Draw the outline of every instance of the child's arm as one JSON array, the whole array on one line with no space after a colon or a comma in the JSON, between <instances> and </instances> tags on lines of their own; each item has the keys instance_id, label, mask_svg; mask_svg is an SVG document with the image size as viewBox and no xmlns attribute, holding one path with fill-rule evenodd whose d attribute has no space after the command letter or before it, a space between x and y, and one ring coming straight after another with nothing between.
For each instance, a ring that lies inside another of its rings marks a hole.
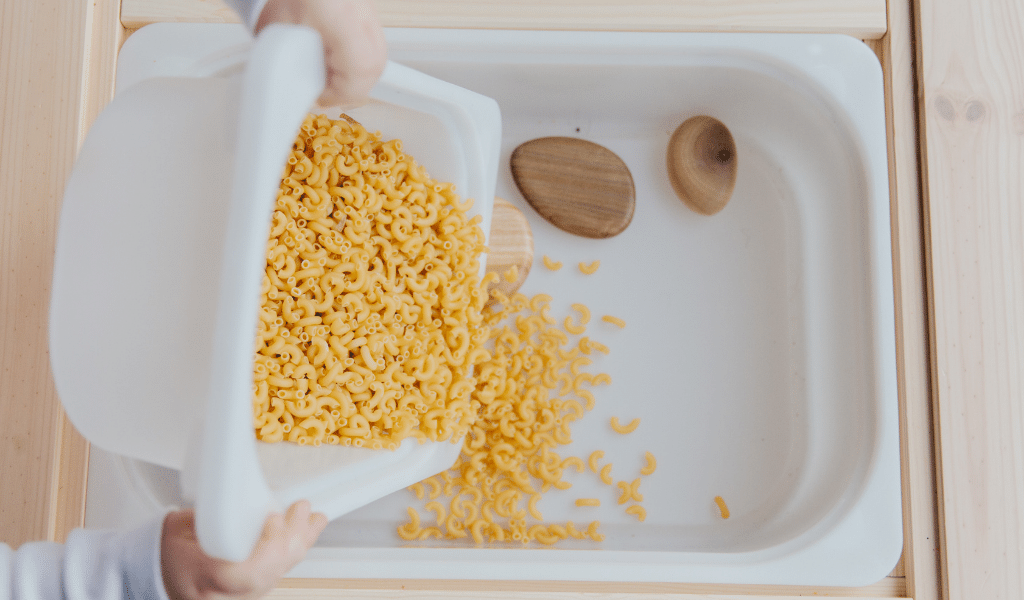
<instances>
[{"instance_id":1,"label":"child's arm","mask_svg":"<svg viewBox=\"0 0 1024 600\"><path fill-rule=\"evenodd\" d=\"M6 544L0 544L0 600L77 600L81 599L118 600L123 598L167 600L161 573L159 552L163 519L163 515L129 531L93 531L77 529L70 533L64 545L51 542L33 542L22 544L15 553Z\"/></svg>"},{"instance_id":2,"label":"child's arm","mask_svg":"<svg viewBox=\"0 0 1024 600\"><path fill-rule=\"evenodd\" d=\"M372 0L226 0L237 11L246 25L255 33L272 23L278 22L307 26L319 32L324 45L326 69L326 87L319 101L321 105L353 108L366 102L370 91L382 74L387 58L386 42Z\"/></svg>"},{"instance_id":3,"label":"child's arm","mask_svg":"<svg viewBox=\"0 0 1024 600\"><path fill-rule=\"evenodd\" d=\"M0 543L0 600L198 600L204 598L255 600L273 589L279 579L301 560L326 526L327 520L323 514L310 514L309 502L300 501L290 507L285 517L275 514L268 518L261 537L250 558L238 564L211 558L202 551L196 538L192 511L176 511L152 520L135 529L127 531L91 531L79 528L70 533L65 545L50 542L25 543L15 551Z\"/></svg>"}]
</instances>

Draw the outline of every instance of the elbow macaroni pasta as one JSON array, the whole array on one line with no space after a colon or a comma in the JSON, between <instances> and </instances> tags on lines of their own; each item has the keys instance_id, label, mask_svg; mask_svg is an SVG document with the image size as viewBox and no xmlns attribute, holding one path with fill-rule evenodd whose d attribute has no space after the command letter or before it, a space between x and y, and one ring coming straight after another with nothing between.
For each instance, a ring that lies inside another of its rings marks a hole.
<instances>
[{"instance_id":1,"label":"elbow macaroni pasta","mask_svg":"<svg viewBox=\"0 0 1024 600\"><path fill-rule=\"evenodd\" d=\"M490 358L483 346L489 333L481 312L487 298L478 271L484 240L478 217L466 217L472 200L462 202L450 184L433 181L416 161L403 154L400 140L385 141L348 118L336 120L310 115L304 121L284 170L268 241L254 369L254 422L257 438L266 442L286 441L316 445L324 443L394 449L408 436L426 440L457 439L470 430L477 418L471 397L477 386L475 367Z\"/></svg>"},{"instance_id":2,"label":"elbow macaroni pasta","mask_svg":"<svg viewBox=\"0 0 1024 600\"><path fill-rule=\"evenodd\" d=\"M626 324L624 320L610 315L605 315L602 317L602 321L612 324L620 328L625 328Z\"/></svg>"},{"instance_id":3,"label":"elbow macaroni pasta","mask_svg":"<svg viewBox=\"0 0 1024 600\"><path fill-rule=\"evenodd\" d=\"M562 268L562 263L559 261L555 261L549 257L545 255L542 260L545 267L552 271L556 271Z\"/></svg>"},{"instance_id":4,"label":"elbow macaroni pasta","mask_svg":"<svg viewBox=\"0 0 1024 600\"><path fill-rule=\"evenodd\" d=\"M654 473L656 469L657 465L656 459L652 453L648 451L649 452L645 452L645 456L646 464L640 471L641 474L646 476Z\"/></svg>"},{"instance_id":5,"label":"elbow macaroni pasta","mask_svg":"<svg viewBox=\"0 0 1024 600\"><path fill-rule=\"evenodd\" d=\"M582 262L579 263L578 267L581 272L588 275L595 273L598 269L600 265L600 260L596 260L588 265Z\"/></svg>"},{"instance_id":6,"label":"elbow macaroni pasta","mask_svg":"<svg viewBox=\"0 0 1024 600\"><path fill-rule=\"evenodd\" d=\"M625 425L620 424L618 417L613 416L610 420L610 425L614 431L620 434L628 434L634 432L640 424L640 418L635 418L629 423Z\"/></svg>"}]
</instances>

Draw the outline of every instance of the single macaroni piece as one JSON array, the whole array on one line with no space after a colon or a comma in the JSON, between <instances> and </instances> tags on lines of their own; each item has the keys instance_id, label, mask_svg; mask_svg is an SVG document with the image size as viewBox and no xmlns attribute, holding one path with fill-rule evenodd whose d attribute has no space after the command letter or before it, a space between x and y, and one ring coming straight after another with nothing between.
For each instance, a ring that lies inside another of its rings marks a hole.
<instances>
[{"instance_id":1,"label":"single macaroni piece","mask_svg":"<svg viewBox=\"0 0 1024 600\"><path fill-rule=\"evenodd\" d=\"M643 495L638 492L638 488L641 482L640 477L631 482L619 481L616 485L623 491L618 501L618 504L624 504L630 500L635 500L638 502L643 502Z\"/></svg>"},{"instance_id":2,"label":"single macaroni piece","mask_svg":"<svg viewBox=\"0 0 1024 600\"><path fill-rule=\"evenodd\" d=\"M580 498L575 501L575 505L578 507L590 506L591 507L600 507L600 500L596 498Z\"/></svg>"},{"instance_id":3,"label":"single macaroni piece","mask_svg":"<svg viewBox=\"0 0 1024 600\"><path fill-rule=\"evenodd\" d=\"M514 265L504 272L503 277L506 281L512 283L516 282L518 275L518 266Z\"/></svg>"},{"instance_id":4,"label":"single macaroni piece","mask_svg":"<svg viewBox=\"0 0 1024 600\"><path fill-rule=\"evenodd\" d=\"M640 424L640 418L635 418L629 423L625 425L620 425L618 417L613 416L610 420L610 424L613 430L621 434L628 434L634 432Z\"/></svg>"},{"instance_id":5,"label":"single macaroni piece","mask_svg":"<svg viewBox=\"0 0 1024 600\"><path fill-rule=\"evenodd\" d=\"M648 451L649 452L645 452L645 456L646 464L640 471L641 474L646 476L654 473L656 469L657 464L656 459L652 453Z\"/></svg>"},{"instance_id":6,"label":"single macaroni piece","mask_svg":"<svg viewBox=\"0 0 1024 600\"><path fill-rule=\"evenodd\" d=\"M599 472L597 465L597 461L601 459L605 455L604 451L600 450L596 450L590 454L587 462L589 467L595 474ZM422 498L422 494L418 497Z\"/></svg>"},{"instance_id":7,"label":"single macaroni piece","mask_svg":"<svg viewBox=\"0 0 1024 600\"><path fill-rule=\"evenodd\" d=\"M638 505L632 505L625 509L625 513L635 515L640 522L644 521L646 517L646 510L642 506Z\"/></svg>"},{"instance_id":8,"label":"single macaroni piece","mask_svg":"<svg viewBox=\"0 0 1024 600\"><path fill-rule=\"evenodd\" d=\"M575 303L571 305L572 309L580 313L580 324L583 325L587 324L589 322L591 313L588 307L583 304L579 303Z\"/></svg>"},{"instance_id":9,"label":"single macaroni piece","mask_svg":"<svg viewBox=\"0 0 1024 600\"><path fill-rule=\"evenodd\" d=\"M729 510L724 500L721 496L715 496L714 500L718 507L721 515L723 519L728 519L730 515Z\"/></svg>"},{"instance_id":10,"label":"single macaroni piece","mask_svg":"<svg viewBox=\"0 0 1024 600\"><path fill-rule=\"evenodd\" d=\"M572 316L567 316L564 321L564 329L568 332L575 335L581 334L586 331L586 327L582 325L577 326L573 324Z\"/></svg>"},{"instance_id":11,"label":"single macaroni piece","mask_svg":"<svg viewBox=\"0 0 1024 600\"><path fill-rule=\"evenodd\" d=\"M620 328L625 328L626 324L624 320L610 315L602 315L602 321L615 325Z\"/></svg>"},{"instance_id":12,"label":"single macaroni piece","mask_svg":"<svg viewBox=\"0 0 1024 600\"><path fill-rule=\"evenodd\" d=\"M444 525L447 514L446 510L442 504L436 500L427 503L424 508L429 511L435 512L436 516L436 521L439 526Z\"/></svg>"},{"instance_id":13,"label":"single macaroni piece","mask_svg":"<svg viewBox=\"0 0 1024 600\"><path fill-rule=\"evenodd\" d=\"M550 270L555 271L559 270L563 266L561 262L552 260L552 259L545 255L542 260L545 267Z\"/></svg>"},{"instance_id":14,"label":"single macaroni piece","mask_svg":"<svg viewBox=\"0 0 1024 600\"><path fill-rule=\"evenodd\" d=\"M612 464L608 463L601 469L600 474L600 480L607 485L612 485L613 481L611 476Z\"/></svg>"},{"instance_id":15,"label":"single macaroni piece","mask_svg":"<svg viewBox=\"0 0 1024 600\"><path fill-rule=\"evenodd\" d=\"M578 267L581 272L588 275L595 273L598 269L600 265L600 260L596 260L588 265L582 262L579 263Z\"/></svg>"}]
</instances>

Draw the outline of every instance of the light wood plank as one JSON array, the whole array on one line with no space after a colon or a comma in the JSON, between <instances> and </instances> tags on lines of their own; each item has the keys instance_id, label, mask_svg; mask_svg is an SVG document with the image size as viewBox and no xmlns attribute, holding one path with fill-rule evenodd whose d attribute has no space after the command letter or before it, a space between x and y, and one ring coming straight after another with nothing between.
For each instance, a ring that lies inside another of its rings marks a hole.
<instances>
[{"instance_id":1,"label":"light wood plank","mask_svg":"<svg viewBox=\"0 0 1024 600\"><path fill-rule=\"evenodd\" d=\"M299 598L313 600L340 598L347 600L472 600L483 598L490 600L662 600L666 597L664 593L642 594L626 592L605 592L584 594L571 592L495 592L491 591L479 592L397 590L287 590L279 589L268 594L266 598L276 600L290 600ZM680 594L672 593L671 600L756 600L760 598L775 600L799 600L808 597L802 594L778 596L733 594L720 595L712 593L706 594ZM854 600L862 596L828 595L829 600ZM895 600L901 596L891 596L888 600Z\"/></svg>"},{"instance_id":2,"label":"light wood plank","mask_svg":"<svg viewBox=\"0 0 1024 600\"><path fill-rule=\"evenodd\" d=\"M723 0L715 2L696 0L639 0L635 2L615 2L607 0L526 0L515 2L500 0L378 0L376 4L383 25L393 27L432 27L589 30L825 32L842 33L861 38L879 38L886 32L885 0ZM219 0L122 0L122 23L129 29L160 21L202 22L238 22L237 17Z\"/></svg>"},{"instance_id":3,"label":"light wood plank","mask_svg":"<svg viewBox=\"0 0 1024 600\"><path fill-rule=\"evenodd\" d=\"M14 547L26 541L52 538L56 531L59 493L50 474L59 472L62 413L51 378L46 341L50 285L56 224L63 188L77 147L87 31L91 2L68 3L64 0L4 0L0 6L0 104L3 108L0 127L0 299L0 424L0 532L0 539Z\"/></svg>"},{"instance_id":4,"label":"light wood plank","mask_svg":"<svg viewBox=\"0 0 1024 600\"><path fill-rule=\"evenodd\" d=\"M893 574L906 574L907 594L920 600L937 600L941 597L939 583L937 501L934 461L934 429L932 415L927 279L923 238L923 202L919 187L920 178L916 100L916 79L913 10L912 0L890 0L888 4L888 33L874 46L882 64L885 88L889 159L893 258L901 440L901 464L904 506L904 554Z\"/></svg>"},{"instance_id":5,"label":"light wood plank","mask_svg":"<svg viewBox=\"0 0 1024 600\"><path fill-rule=\"evenodd\" d=\"M88 4L87 35L82 68L83 77L81 95L77 102L81 110L77 131L76 151L83 141L88 128L101 110L112 99L118 49L123 38L123 29L119 22L120 0L97 0ZM49 539L63 542L72 529L84 526L89 450L89 444L77 431L61 410L59 454L59 466L52 471L53 478L50 487L53 498L50 503L55 507Z\"/></svg>"},{"instance_id":6,"label":"light wood plank","mask_svg":"<svg viewBox=\"0 0 1024 600\"><path fill-rule=\"evenodd\" d=\"M1021 200L1024 193L1024 6L1018 0L920 2L919 6L924 128L929 243L932 280L934 367L939 437L945 588L949 599L1018 599L1024 588L1024 403L1024 211Z\"/></svg>"},{"instance_id":7,"label":"light wood plank","mask_svg":"<svg viewBox=\"0 0 1024 600\"><path fill-rule=\"evenodd\" d=\"M597 600L604 598L619 600L651 600L671 593L673 600L694 600L708 598L723 600L741 597L748 600L759 597L776 599L803 596L827 596L833 598L906 598L905 578L899 577L888 577L874 585L858 588L750 585L590 582L402 580L283 579L278 589L267 598L287 599L299 597L308 598L381 599L397 598L421 600L445 594L450 598L486 598L490 600L516 599L521 600Z\"/></svg>"}]
</instances>

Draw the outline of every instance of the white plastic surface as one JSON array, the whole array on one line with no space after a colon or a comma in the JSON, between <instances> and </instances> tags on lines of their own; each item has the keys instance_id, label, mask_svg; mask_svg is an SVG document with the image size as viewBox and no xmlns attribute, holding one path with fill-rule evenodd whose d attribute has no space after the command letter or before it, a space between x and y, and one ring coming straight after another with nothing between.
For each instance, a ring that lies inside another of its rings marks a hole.
<instances>
[{"instance_id":1,"label":"white plastic surface","mask_svg":"<svg viewBox=\"0 0 1024 600\"><path fill-rule=\"evenodd\" d=\"M876 59L861 42L842 36L388 30L391 59L498 100L504 123L496 193L523 209L533 228L536 260L523 291L555 296L554 316L565 316L572 302L586 302L594 314L587 334L612 348L592 368L612 374L612 386L596 388L597 407L573 427L573 443L565 455L605 450L616 480L637 477L644 450L657 455L659 468L641 486L648 518L642 524L617 505L618 489L600 485L592 472L566 475L573 488L548 493L539 505L547 521L601 519L603 543L564 541L555 549L436 541L407 544L394 535L407 506L421 506L409 492L400 491L332 522L311 555L290 574L296 577L454 578L597 581L661 581L859 586L876 582L892 571L902 547L892 283L882 80ZM624 159L636 182L637 204L633 222L623 234L608 240L588 240L564 233L545 222L525 203L512 182L507 159L524 140L551 135L577 136L605 145ZM723 211L710 218L691 213L673 194L664 163L668 138L677 125L694 114L710 114L729 126L738 146L739 174L734 197ZM127 462L132 480L163 504L175 502L163 480L174 473ZM608 428L609 417L643 419L636 433L622 437ZM722 521L713 502L716 494L725 497L733 516ZM574 265L601 259L598 273L584 277ZM582 509L572 505L578 497L599 497L602 507ZM188 51L170 42L159 55L170 61ZM599 322L604 313L626 319L623 331ZM545 254L566 264L552 273L539 261ZM101 524L104 508L90 503L90 514Z\"/></svg>"},{"instance_id":2,"label":"white plastic surface","mask_svg":"<svg viewBox=\"0 0 1024 600\"><path fill-rule=\"evenodd\" d=\"M51 313L51 359L60 397L73 423L96 447L182 472L183 497L195 501L198 537L208 554L233 561L247 557L268 514L304 497L331 519L451 466L460 444L406 442L395 452L324 446L318 448L256 442L252 426L252 350L270 218L284 160L302 120L323 88L323 54L318 35L307 29L278 26L267 28L250 48L247 34L234 28L212 48L191 44L190 59L170 66L130 59L162 40L167 29L157 26L135 33L122 50L116 97L90 130L68 184L58 234ZM477 199L473 209L488 232L501 120L493 100L390 63L369 105L348 114L402 142L436 177L454 182L463 195Z\"/></svg>"}]
</instances>

